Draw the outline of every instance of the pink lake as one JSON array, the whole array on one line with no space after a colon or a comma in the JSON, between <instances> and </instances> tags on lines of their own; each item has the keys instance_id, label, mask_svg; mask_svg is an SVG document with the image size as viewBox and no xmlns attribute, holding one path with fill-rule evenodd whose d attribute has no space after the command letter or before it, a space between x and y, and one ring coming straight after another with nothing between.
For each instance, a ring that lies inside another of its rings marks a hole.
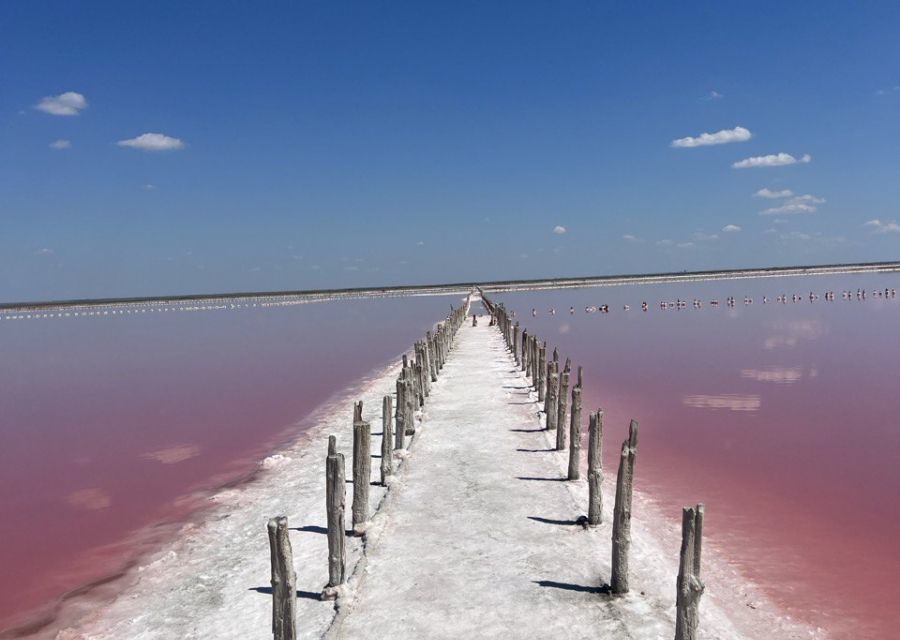
<instances>
[{"instance_id":1,"label":"pink lake","mask_svg":"<svg viewBox=\"0 0 900 640\"><path fill-rule=\"evenodd\" d=\"M681 506L703 501L708 506L704 536L792 616L822 628L833 638L882 639L898 637L900 626L900 441L900 298L873 297L872 291L900 286L897 276L865 276L765 279L494 294L492 298L516 312L522 326L560 348L561 357L585 368L584 410L603 408L605 415L605 465L614 472L618 449L632 416L640 422L641 434L636 473L637 486L677 522ZM679 299L687 301L687 308L662 310L658 302ZM585 313L588 306L609 305L609 313ZM856 299L856 289L867 289L866 300ZM825 301L824 291L836 291L836 300ZM734 308L725 306L728 295L737 298ZM840 297L843 289L854 292L850 301ZM702 308L692 308L694 298L702 300ZM802 301L791 302L792 294L802 295ZM787 303L774 301L787 293ZM821 296L811 303L810 291Z\"/></svg>"},{"instance_id":2,"label":"pink lake","mask_svg":"<svg viewBox=\"0 0 900 640\"><path fill-rule=\"evenodd\" d=\"M459 302L459 296L343 300L290 306L201 311L132 306L131 313L84 317L0 319L0 568L0 635L20 635L50 620L61 596L116 575L173 529L165 525L189 517L213 489L248 478L261 458L309 425L302 421L317 406L373 370L392 361Z\"/></svg>"}]
</instances>

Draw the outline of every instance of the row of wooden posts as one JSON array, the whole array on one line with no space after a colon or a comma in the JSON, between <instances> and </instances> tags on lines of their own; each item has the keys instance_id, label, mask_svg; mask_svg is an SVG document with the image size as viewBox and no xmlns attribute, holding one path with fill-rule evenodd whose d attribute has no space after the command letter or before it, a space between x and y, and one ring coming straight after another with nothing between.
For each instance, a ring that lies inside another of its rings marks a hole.
<instances>
[{"instance_id":1,"label":"row of wooden posts","mask_svg":"<svg viewBox=\"0 0 900 640\"><path fill-rule=\"evenodd\" d=\"M395 472L394 458L402 459L407 449L407 439L416 434L416 412L423 407L446 362L457 331L467 316L471 294L462 306L452 310L446 319L414 345L412 361L405 353L402 357L402 367L396 382L396 404L392 395L383 396L380 471L380 483L387 488ZM326 500L329 579L320 596L326 600L339 598L347 579L345 540L345 513L346 491L344 454L337 452L337 436L329 435L326 457ZM267 523L271 561L271 583L273 599L272 630L275 640L295 640L297 636L296 601L296 579L286 516L271 518ZM371 424L363 418L363 402L353 404L353 428L351 532L355 537L364 535L370 519L369 506L369 490L371 479Z\"/></svg>"},{"instance_id":2,"label":"row of wooden posts","mask_svg":"<svg viewBox=\"0 0 900 640\"><path fill-rule=\"evenodd\" d=\"M580 476L581 454L581 424L583 373L580 365L571 392L571 412L567 408L571 373L571 360L567 358L561 372L558 351L555 347L548 361L546 341L542 341L515 322L503 305L491 302L482 292L483 303L491 314L491 323L497 325L517 364L526 375L543 406L545 429L556 432L556 450L565 451L567 436L569 443L568 480L578 480ZM676 640L695 640L699 621L699 603L704 587L700 577L700 568L704 506L699 504L693 507L683 509L682 540L676 588ZM629 592L628 584L634 466L637 449L638 422L631 420L627 439L623 442L620 455L613 512L611 573L609 587L615 595ZM587 457L589 493L587 523L594 527L602 523L602 449L603 411L599 410L590 414ZM566 429L567 412L569 421Z\"/></svg>"}]
</instances>

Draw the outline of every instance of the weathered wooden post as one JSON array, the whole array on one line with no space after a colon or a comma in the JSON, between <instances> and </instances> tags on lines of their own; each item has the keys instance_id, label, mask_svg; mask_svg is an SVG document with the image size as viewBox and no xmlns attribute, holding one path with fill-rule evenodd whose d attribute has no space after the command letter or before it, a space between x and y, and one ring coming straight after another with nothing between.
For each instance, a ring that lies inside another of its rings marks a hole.
<instances>
[{"instance_id":1,"label":"weathered wooden post","mask_svg":"<svg viewBox=\"0 0 900 640\"><path fill-rule=\"evenodd\" d=\"M682 535L679 568L677 579L675 640L696 640L699 623L699 603L704 590L704 585L700 578L700 566L702 542L702 526L705 506L698 504L695 508L683 508Z\"/></svg>"},{"instance_id":2,"label":"weathered wooden post","mask_svg":"<svg viewBox=\"0 0 900 640\"><path fill-rule=\"evenodd\" d=\"M637 443L638 423L632 419L629 429L629 438L623 442L617 479L613 521L612 542L612 564L611 587L612 592L616 594L628 593L629 588L628 584L629 552L631 539L630 530L634 465Z\"/></svg>"},{"instance_id":3,"label":"weathered wooden post","mask_svg":"<svg viewBox=\"0 0 900 640\"><path fill-rule=\"evenodd\" d=\"M427 331L426 336L426 347L428 359L430 378L432 383L437 381L437 373L435 365L435 358L433 340L431 331Z\"/></svg>"},{"instance_id":4,"label":"weathered wooden post","mask_svg":"<svg viewBox=\"0 0 900 640\"><path fill-rule=\"evenodd\" d=\"M519 325L517 321L513 328L513 334L511 348L516 364L518 365L519 361L518 345L519 335Z\"/></svg>"},{"instance_id":5,"label":"weathered wooden post","mask_svg":"<svg viewBox=\"0 0 900 640\"><path fill-rule=\"evenodd\" d=\"M388 395L383 396L381 455L380 465L381 485L387 486L388 479L393 473L393 458L392 447L393 443L392 424L392 397Z\"/></svg>"},{"instance_id":6,"label":"weathered wooden post","mask_svg":"<svg viewBox=\"0 0 900 640\"><path fill-rule=\"evenodd\" d=\"M581 435L581 387L575 386L572 390L572 400L570 430L570 450L568 470L568 480L576 480L580 478L580 457Z\"/></svg>"},{"instance_id":7,"label":"weathered wooden post","mask_svg":"<svg viewBox=\"0 0 900 640\"><path fill-rule=\"evenodd\" d=\"M409 371L404 380L405 389L404 396L406 406L404 424L405 432L407 436L411 436L415 434L416 430L415 420L416 400L414 386Z\"/></svg>"},{"instance_id":8,"label":"weathered wooden post","mask_svg":"<svg viewBox=\"0 0 900 640\"><path fill-rule=\"evenodd\" d=\"M559 388L559 375L551 370L548 377L548 388L546 398L546 430L552 430L557 429L557 423L558 413L557 409Z\"/></svg>"},{"instance_id":9,"label":"weathered wooden post","mask_svg":"<svg viewBox=\"0 0 900 640\"><path fill-rule=\"evenodd\" d=\"M522 372L527 372L528 339L529 337L526 329L524 329L522 333L521 346L521 357L520 362Z\"/></svg>"},{"instance_id":10,"label":"weathered wooden post","mask_svg":"<svg viewBox=\"0 0 900 640\"><path fill-rule=\"evenodd\" d=\"M595 526L601 524L602 520L602 444L603 414L602 409L590 415L589 428L588 459L588 479L589 499L588 524Z\"/></svg>"},{"instance_id":11,"label":"weathered wooden post","mask_svg":"<svg viewBox=\"0 0 900 640\"><path fill-rule=\"evenodd\" d=\"M326 461L326 498L327 532L329 555L329 580L322 594L323 599L333 599L337 598L340 586L345 582L345 520L344 516L345 506L345 464L343 454L336 452L336 439L333 435L329 437L328 454Z\"/></svg>"},{"instance_id":12,"label":"weathered wooden post","mask_svg":"<svg viewBox=\"0 0 900 640\"><path fill-rule=\"evenodd\" d=\"M544 402L547 383L546 374L546 348L542 346L539 350L537 369L537 382L538 402Z\"/></svg>"},{"instance_id":13,"label":"weathered wooden post","mask_svg":"<svg viewBox=\"0 0 900 640\"><path fill-rule=\"evenodd\" d=\"M354 436L353 457L353 492L352 515L352 527L354 535L361 536L365 531L369 516L369 488L371 477L370 428L369 422L359 421L353 425Z\"/></svg>"},{"instance_id":14,"label":"weathered wooden post","mask_svg":"<svg viewBox=\"0 0 900 640\"><path fill-rule=\"evenodd\" d=\"M583 367L579 365L577 371L577 384L578 388L583 388Z\"/></svg>"},{"instance_id":15,"label":"weathered wooden post","mask_svg":"<svg viewBox=\"0 0 900 640\"><path fill-rule=\"evenodd\" d=\"M355 423L362 420L362 413L363 405L362 401L358 401L353 404L353 422Z\"/></svg>"},{"instance_id":16,"label":"weathered wooden post","mask_svg":"<svg viewBox=\"0 0 900 640\"><path fill-rule=\"evenodd\" d=\"M566 446L566 434L568 400L569 372L565 371L560 376L558 396L558 415L556 423L557 427L556 438L556 448L558 451L565 450Z\"/></svg>"},{"instance_id":17,"label":"weathered wooden post","mask_svg":"<svg viewBox=\"0 0 900 640\"><path fill-rule=\"evenodd\" d=\"M288 522L286 517L280 516L269 520L267 524L268 537L270 545L271 575L271 585L273 598L272 621L272 632L275 640L293 640L297 639L296 618L296 575L293 567L292 550L288 533Z\"/></svg>"},{"instance_id":18,"label":"weathered wooden post","mask_svg":"<svg viewBox=\"0 0 900 640\"><path fill-rule=\"evenodd\" d=\"M395 449L400 450L404 449L405 441L405 406L406 404L404 396L405 392L405 385L403 380L402 372L396 382L396 396L397 400L395 420Z\"/></svg>"}]
</instances>

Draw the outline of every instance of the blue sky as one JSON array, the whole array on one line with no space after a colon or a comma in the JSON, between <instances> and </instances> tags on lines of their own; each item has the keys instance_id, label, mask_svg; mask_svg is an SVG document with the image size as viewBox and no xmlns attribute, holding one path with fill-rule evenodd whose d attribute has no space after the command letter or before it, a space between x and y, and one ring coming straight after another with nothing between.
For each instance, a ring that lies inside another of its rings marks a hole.
<instances>
[{"instance_id":1,"label":"blue sky","mask_svg":"<svg viewBox=\"0 0 900 640\"><path fill-rule=\"evenodd\" d=\"M623 3L591 2L481 2L216 2L4 2L0 11L0 301L79 297L329 287L894 259L900 257L900 6L892 2ZM673 140L718 133L717 144L672 147ZM747 158L765 158L747 163L788 165L733 168Z\"/></svg>"}]
</instances>

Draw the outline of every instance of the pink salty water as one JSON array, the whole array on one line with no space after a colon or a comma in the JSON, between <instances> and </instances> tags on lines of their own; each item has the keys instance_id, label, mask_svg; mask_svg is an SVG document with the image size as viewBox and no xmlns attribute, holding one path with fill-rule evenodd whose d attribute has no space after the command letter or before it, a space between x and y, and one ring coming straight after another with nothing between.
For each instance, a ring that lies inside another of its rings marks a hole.
<instances>
[{"instance_id":1,"label":"pink salty water","mask_svg":"<svg viewBox=\"0 0 900 640\"><path fill-rule=\"evenodd\" d=\"M632 416L641 423L635 483L676 522L682 506L704 501L707 507L705 537L790 615L824 629L832 638L883 639L900 637L900 432L900 298L874 297L873 291L900 286L896 275L795 278L532 292L497 295L526 329L560 348L561 359L584 367L584 413L604 408L606 473L614 473L619 446ZM659 301L673 302L687 300L686 308L661 310ZM609 313L586 313L585 307L609 304ZM824 291L836 291L836 300L824 301ZM725 305L728 295L737 298L733 309ZM857 289L866 289L866 300L856 298ZM853 291L851 299L841 299L842 290ZM776 296L787 293L787 303L776 302ZM704 302L698 310L692 307L694 297ZM820 294L819 300L809 301L810 291ZM792 302L792 294L803 295L802 301Z\"/></svg>"},{"instance_id":2,"label":"pink salty water","mask_svg":"<svg viewBox=\"0 0 900 640\"><path fill-rule=\"evenodd\" d=\"M318 405L374 369L395 359L460 300L456 296L350 300L265 308L251 304L244 308L190 312L187 307L133 307L126 312L100 311L98 316L0 318L0 555L0 636L29 633L51 618L61 597L118 574L174 527L165 524L181 521L202 505L210 490L247 477L268 452L309 425L302 420Z\"/></svg>"}]
</instances>

